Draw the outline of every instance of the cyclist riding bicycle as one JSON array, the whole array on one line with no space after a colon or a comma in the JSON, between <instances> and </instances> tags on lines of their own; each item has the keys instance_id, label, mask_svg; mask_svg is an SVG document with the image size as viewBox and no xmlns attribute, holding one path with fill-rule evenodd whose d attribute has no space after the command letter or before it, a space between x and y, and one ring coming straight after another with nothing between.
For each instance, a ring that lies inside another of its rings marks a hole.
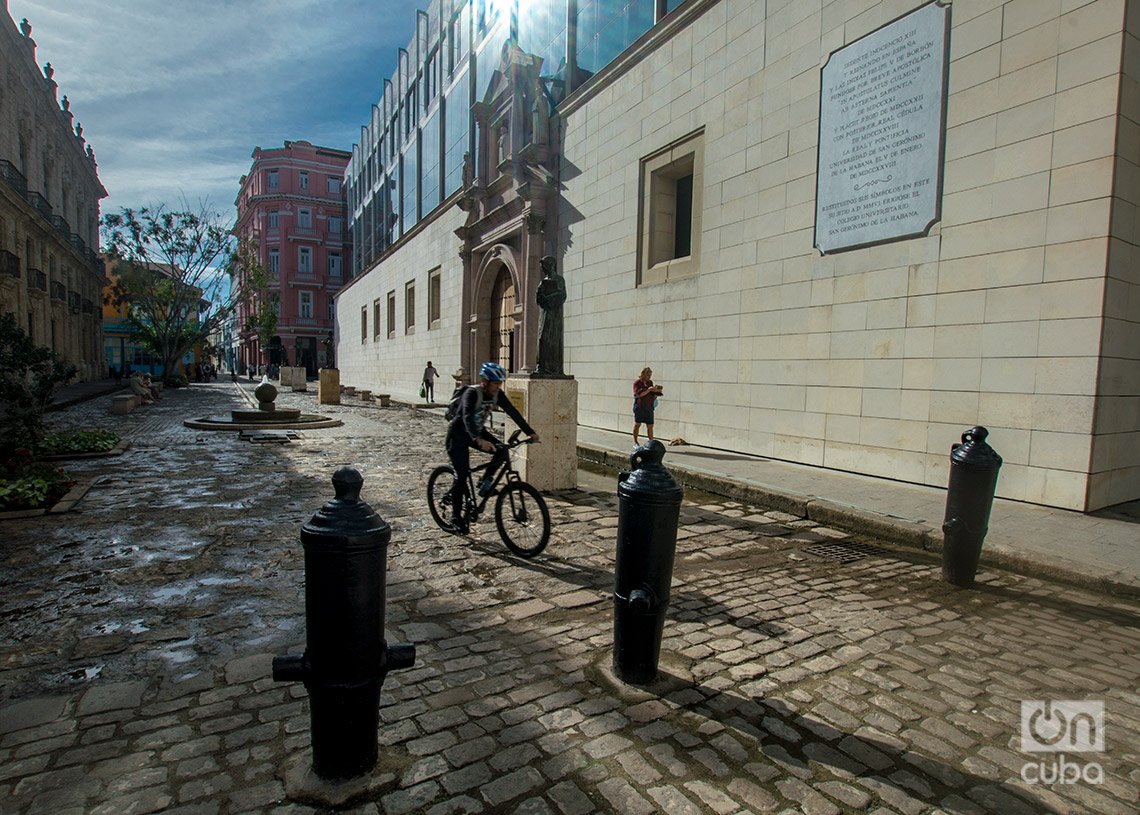
<instances>
[{"instance_id":1,"label":"cyclist riding bicycle","mask_svg":"<svg viewBox=\"0 0 1140 815\"><path fill-rule=\"evenodd\" d=\"M514 406L503 396L501 391L506 374L501 365L487 361L480 368L480 384L467 387L460 398L459 407L449 425L445 443L446 450L456 476L452 492L452 523L459 532L466 532L467 524L462 512L470 465L470 447L494 454L488 472L493 472L508 453L505 448L498 448L497 441L485 428L489 412L494 405L500 407L530 438L531 442L538 442L539 437Z\"/></svg>"}]
</instances>

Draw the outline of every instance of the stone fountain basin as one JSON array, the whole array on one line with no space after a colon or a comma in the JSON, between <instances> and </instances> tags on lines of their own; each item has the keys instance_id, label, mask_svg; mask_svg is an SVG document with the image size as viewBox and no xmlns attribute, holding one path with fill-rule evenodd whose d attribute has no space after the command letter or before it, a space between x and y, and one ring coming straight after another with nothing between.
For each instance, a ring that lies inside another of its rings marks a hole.
<instances>
[{"instance_id":1,"label":"stone fountain basin","mask_svg":"<svg viewBox=\"0 0 1140 815\"><path fill-rule=\"evenodd\" d=\"M230 412L234 421L245 422L263 422L296 421L301 415L301 410L297 408L278 408L269 411L257 410L235 410Z\"/></svg>"},{"instance_id":2,"label":"stone fountain basin","mask_svg":"<svg viewBox=\"0 0 1140 815\"><path fill-rule=\"evenodd\" d=\"M215 416L184 420L184 425L188 428L209 430L305 429L315 429L337 427L343 424L342 420L314 414L300 414L293 418L287 418L283 415L292 411L273 411L270 418L260 418L266 414L259 411L233 411L234 416ZM259 418L250 422L238 418L241 413L259 413Z\"/></svg>"}]
</instances>

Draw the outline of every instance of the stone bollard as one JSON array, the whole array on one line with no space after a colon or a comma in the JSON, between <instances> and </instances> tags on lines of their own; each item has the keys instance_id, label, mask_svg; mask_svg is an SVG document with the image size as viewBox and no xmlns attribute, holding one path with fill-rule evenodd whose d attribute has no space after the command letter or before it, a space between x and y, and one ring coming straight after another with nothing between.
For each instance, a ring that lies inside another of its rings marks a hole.
<instances>
[{"instance_id":1,"label":"stone bollard","mask_svg":"<svg viewBox=\"0 0 1140 815\"><path fill-rule=\"evenodd\" d=\"M340 404L341 387L339 383L339 369L320 369L318 373L317 398L319 404Z\"/></svg>"}]
</instances>

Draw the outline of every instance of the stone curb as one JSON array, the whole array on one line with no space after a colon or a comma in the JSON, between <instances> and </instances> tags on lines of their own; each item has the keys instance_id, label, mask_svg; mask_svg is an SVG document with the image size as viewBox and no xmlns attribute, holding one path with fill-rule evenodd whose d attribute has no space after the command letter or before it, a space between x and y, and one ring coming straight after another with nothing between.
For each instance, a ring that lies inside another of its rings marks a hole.
<instances>
[{"instance_id":1,"label":"stone curb","mask_svg":"<svg viewBox=\"0 0 1140 815\"><path fill-rule=\"evenodd\" d=\"M96 482L97 478L80 479L59 501L49 508L45 508L26 510L0 511L0 521L15 520L53 514L58 514L70 511L86 494Z\"/></svg>"},{"instance_id":2,"label":"stone curb","mask_svg":"<svg viewBox=\"0 0 1140 815\"><path fill-rule=\"evenodd\" d=\"M102 452L79 453L44 456L36 459L40 461L62 461L112 457L122 455L131 446L131 439L122 436L115 446L110 450Z\"/></svg>"},{"instance_id":3,"label":"stone curb","mask_svg":"<svg viewBox=\"0 0 1140 815\"><path fill-rule=\"evenodd\" d=\"M679 483L685 486L751 504L781 511L906 549L919 550L941 558L943 539L941 530L922 523L854 507L814 496L798 494L690 470L684 467L671 465L669 471ZM1093 574L1077 565L1058 560L1046 562L987 544L983 548L981 563L988 568L997 568L1027 576L1051 579L1099 593L1140 600L1140 587L1118 574ZM577 443L578 459L613 469L629 469L628 457L611 450L588 444Z\"/></svg>"}]
</instances>

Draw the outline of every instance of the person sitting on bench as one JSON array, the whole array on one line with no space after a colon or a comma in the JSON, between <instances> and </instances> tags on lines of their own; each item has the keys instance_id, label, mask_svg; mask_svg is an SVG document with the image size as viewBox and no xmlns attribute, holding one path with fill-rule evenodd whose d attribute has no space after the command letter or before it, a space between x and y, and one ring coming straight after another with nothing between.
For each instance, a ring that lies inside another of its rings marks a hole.
<instances>
[{"instance_id":1,"label":"person sitting on bench","mask_svg":"<svg viewBox=\"0 0 1140 815\"><path fill-rule=\"evenodd\" d=\"M141 375L137 372L129 378L128 383L130 389L132 393L139 398L141 404L153 404L156 400L151 388L145 384Z\"/></svg>"}]
</instances>

